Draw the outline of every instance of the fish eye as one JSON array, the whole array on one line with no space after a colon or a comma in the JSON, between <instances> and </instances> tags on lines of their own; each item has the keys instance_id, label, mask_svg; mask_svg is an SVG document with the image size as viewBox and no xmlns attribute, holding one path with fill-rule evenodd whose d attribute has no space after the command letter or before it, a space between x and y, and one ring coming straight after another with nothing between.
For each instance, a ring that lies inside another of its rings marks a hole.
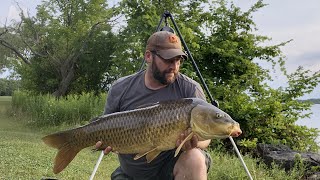
<instances>
[{"instance_id":1,"label":"fish eye","mask_svg":"<svg viewBox=\"0 0 320 180\"><path fill-rule=\"evenodd\" d=\"M216 113L216 117L219 118L221 118L223 115L219 113Z\"/></svg>"}]
</instances>

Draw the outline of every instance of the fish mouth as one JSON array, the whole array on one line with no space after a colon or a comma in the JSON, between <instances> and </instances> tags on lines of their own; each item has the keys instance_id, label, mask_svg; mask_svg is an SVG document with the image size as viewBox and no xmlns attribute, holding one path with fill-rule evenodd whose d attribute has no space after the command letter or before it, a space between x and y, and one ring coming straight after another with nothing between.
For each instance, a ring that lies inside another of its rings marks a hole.
<instances>
[{"instance_id":1,"label":"fish mouth","mask_svg":"<svg viewBox=\"0 0 320 180\"><path fill-rule=\"evenodd\" d=\"M233 125L231 129L230 130L229 136L236 137L240 136L242 133L242 132L240 128L238 123L234 125Z\"/></svg>"},{"instance_id":2,"label":"fish mouth","mask_svg":"<svg viewBox=\"0 0 320 180\"><path fill-rule=\"evenodd\" d=\"M236 137L240 136L242 133L242 131L240 130L235 130L237 131L232 131L229 135L229 136Z\"/></svg>"}]
</instances>

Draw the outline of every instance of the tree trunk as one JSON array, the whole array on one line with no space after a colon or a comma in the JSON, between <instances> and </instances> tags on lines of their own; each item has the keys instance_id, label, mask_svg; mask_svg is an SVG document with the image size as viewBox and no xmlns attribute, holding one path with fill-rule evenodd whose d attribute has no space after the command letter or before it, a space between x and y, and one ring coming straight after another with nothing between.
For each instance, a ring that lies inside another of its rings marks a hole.
<instances>
[{"instance_id":1,"label":"tree trunk","mask_svg":"<svg viewBox=\"0 0 320 180\"><path fill-rule=\"evenodd\" d=\"M75 75L75 70L74 65L75 67L75 62L72 60L68 60L60 67L61 80L59 84L58 88L52 95L58 98L66 95L73 80ZM72 59L76 58L78 57L74 57Z\"/></svg>"}]
</instances>

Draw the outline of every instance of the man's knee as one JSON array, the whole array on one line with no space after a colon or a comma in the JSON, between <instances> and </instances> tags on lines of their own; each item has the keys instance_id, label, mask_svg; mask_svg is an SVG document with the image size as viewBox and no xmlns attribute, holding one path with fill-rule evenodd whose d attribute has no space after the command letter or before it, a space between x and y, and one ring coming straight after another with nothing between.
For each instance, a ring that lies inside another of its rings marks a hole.
<instances>
[{"instance_id":1,"label":"man's knee","mask_svg":"<svg viewBox=\"0 0 320 180\"><path fill-rule=\"evenodd\" d=\"M198 174L207 173L206 157L203 152L199 149L195 149L197 148L191 150L183 152L180 156L174 168L174 175L175 175L182 172L185 173L190 173L194 174L194 173Z\"/></svg>"},{"instance_id":2,"label":"man's knee","mask_svg":"<svg viewBox=\"0 0 320 180\"><path fill-rule=\"evenodd\" d=\"M131 178L122 171L121 167L118 167L111 175L111 180L132 180L132 178Z\"/></svg>"}]
</instances>

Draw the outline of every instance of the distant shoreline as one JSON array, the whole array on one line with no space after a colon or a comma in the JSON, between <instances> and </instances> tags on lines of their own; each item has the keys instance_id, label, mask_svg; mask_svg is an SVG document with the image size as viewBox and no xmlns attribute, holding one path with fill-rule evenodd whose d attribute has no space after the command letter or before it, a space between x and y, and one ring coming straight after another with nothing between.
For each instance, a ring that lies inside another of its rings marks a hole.
<instances>
[{"instance_id":1,"label":"distant shoreline","mask_svg":"<svg viewBox=\"0 0 320 180\"><path fill-rule=\"evenodd\" d=\"M304 102L309 101L313 103L314 104L320 104L320 99L307 99L305 100L299 100L297 101Z\"/></svg>"}]
</instances>

